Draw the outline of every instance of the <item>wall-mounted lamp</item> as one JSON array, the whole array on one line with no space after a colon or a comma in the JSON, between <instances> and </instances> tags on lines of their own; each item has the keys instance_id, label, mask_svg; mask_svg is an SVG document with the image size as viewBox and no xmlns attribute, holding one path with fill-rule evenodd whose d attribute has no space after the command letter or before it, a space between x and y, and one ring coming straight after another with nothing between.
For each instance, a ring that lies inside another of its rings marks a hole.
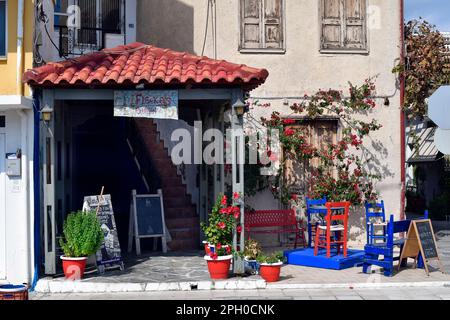
<instances>
[{"instance_id":1,"label":"wall-mounted lamp","mask_svg":"<svg viewBox=\"0 0 450 320\"><path fill-rule=\"evenodd\" d=\"M238 99L233 105L234 110L236 115L241 116L245 113L246 104L240 99Z\"/></svg>"},{"instance_id":2,"label":"wall-mounted lamp","mask_svg":"<svg viewBox=\"0 0 450 320\"><path fill-rule=\"evenodd\" d=\"M52 118L53 110L53 109L48 106L45 106L41 111L41 119L46 122L50 122Z\"/></svg>"}]
</instances>

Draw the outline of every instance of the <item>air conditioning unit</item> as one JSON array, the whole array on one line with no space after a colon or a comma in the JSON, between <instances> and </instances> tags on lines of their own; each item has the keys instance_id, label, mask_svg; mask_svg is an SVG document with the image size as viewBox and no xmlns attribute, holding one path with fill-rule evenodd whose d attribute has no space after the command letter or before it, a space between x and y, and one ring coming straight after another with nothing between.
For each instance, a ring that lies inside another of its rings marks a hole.
<instances>
[{"instance_id":1,"label":"air conditioning unit","mask_svg":"<svg viewBox=\"0 0 450 320\"><path fill-rule=\"evenodd\" d=\"M105 36L105 40L104 47L107 48L113 48L125 44L125 36L124 34L120 34L106 33Z\"/></svg>"}]
</instances>

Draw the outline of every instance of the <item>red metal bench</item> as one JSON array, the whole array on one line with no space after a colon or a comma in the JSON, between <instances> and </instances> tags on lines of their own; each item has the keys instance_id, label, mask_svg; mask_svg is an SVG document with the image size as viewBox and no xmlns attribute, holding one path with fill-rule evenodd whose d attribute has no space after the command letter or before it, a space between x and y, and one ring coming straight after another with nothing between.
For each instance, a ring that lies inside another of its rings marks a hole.
<instances>
[{"instance_id":1,"label":"red metal bench","mask_svg":"<svg viewBox=\"0 0 450 320\"><path fill-rule=\"evenodd\" d=\"M297 221L295 210L291 209L292 210L262 210L245 213L245 231L247 232L249 239L251 233L267 234L278 233L295 233L295 249L299 240L301 240L305 248L306 247L305 230L302 225L301 221ZM262 228L265 230L258 230Z\"/></svg>"}]
</instances>

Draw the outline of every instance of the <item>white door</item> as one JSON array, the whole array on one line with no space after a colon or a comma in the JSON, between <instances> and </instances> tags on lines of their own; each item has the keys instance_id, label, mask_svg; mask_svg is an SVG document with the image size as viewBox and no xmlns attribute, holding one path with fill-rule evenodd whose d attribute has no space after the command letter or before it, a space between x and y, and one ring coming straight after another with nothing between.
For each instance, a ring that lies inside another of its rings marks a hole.
<instances>
[{"instance_id":1,"label":"white door","mask_svg":"<svg viewBox=\"0 0 450 320\"><path fill-rule=\"evenodd\" d=\"M5 170L5 134L0 134L0 279L6 279L6 225L6 204L5 185L6 181Z\"/></svg>"}]
</instances>

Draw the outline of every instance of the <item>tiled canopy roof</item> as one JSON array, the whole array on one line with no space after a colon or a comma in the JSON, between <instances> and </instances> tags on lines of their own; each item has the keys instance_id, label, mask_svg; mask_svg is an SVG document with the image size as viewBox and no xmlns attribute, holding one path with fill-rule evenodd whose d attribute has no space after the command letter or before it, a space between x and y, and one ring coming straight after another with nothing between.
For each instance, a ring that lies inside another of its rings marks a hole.
<instances>
[{"instance_id":1,"label":"tiled canopy roof","mask_svg":"<svg viewBox=\"0 0 450 320\"><path fill-rule=\"evenodd\" d=\"M145 84L196 84L239 85L251 89L263 84L268 76L268 71L264 69L259 69L232 63L222 60L218 60L197 56L183 52L178 52L139 43L134 43L125 46L121 46L82 56L78 58L59 62L51 62L43 66L28 70L24 76L24 81L33 86L61 87L80 86L93 86L98 87Z\"/></svg>"}]
</instances>

